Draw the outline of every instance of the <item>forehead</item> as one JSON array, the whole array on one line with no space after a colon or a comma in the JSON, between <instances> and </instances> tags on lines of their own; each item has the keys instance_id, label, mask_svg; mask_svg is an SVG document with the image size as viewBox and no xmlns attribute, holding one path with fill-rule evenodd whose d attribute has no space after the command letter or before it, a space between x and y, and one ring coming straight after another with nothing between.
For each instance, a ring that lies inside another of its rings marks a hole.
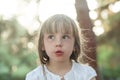
<instances>
[{"instance_id":1,"label":"forehead","mask_svg":"<svg viewBox=\"0 0 120 80\"><path fill-rule=\"evenodd\" d=\"M62 33L72 33L73 31L71 30L73 30L71 26L67 24L61 23L57 23L59 24L54 24L50 26L48 26L48 29L47 27L45 32L50 33L59 33L57 32Z\"/></svg>"},{"instance_id":2,"label":"forehead","mask_svg":"<svg viewBox=\"0 0 120 80\"><path fill-rule=\"evenodd\" d=\"M46 22L47 23L43 26L43 30L41 30L45 33L59 33L57 32L61 33L65 33L69 34L73 33L73 27L74 27L72 23L69 21L67 21L63 19L59 20L60 19L52 21Z\"/></svg>"}]
</instances>

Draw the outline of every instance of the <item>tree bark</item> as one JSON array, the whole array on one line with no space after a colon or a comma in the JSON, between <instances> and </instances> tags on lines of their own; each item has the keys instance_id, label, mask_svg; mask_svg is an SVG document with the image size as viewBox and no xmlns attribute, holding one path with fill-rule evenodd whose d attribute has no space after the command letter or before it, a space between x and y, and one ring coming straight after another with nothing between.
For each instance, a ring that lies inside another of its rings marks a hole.
<instances>
[{"instance_id":1,"label":"tree bark","mask_svg":"<svg viewBox=\"0 0 120 80\"><path fill-rule=\"evenodd\" d=\"M77 18L81 31L81 36L82 40L81 38L82 42L81 40L82 44L81 43L82 47L82 51L86 56L85 55L84 59L87 64L88 62L90 66L92 66L96 71L98 75L97 59L96 58L96 39L93 31L92 30L93 25L91 20L89 16L89 11L86 0L74 0L76 1L75 4L77 14ZM99 77L97 77L97 80L99 80Z\"/></svg>"}]
</instances>

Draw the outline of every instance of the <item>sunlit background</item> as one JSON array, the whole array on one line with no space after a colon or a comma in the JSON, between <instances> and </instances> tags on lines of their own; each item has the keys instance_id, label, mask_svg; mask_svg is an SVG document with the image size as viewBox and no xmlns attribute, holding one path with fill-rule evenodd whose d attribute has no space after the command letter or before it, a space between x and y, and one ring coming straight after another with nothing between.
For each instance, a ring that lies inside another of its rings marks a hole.
<instances>
[{"instance_id":1,"label":"sunlit background","mask_svg":"<svg viewBox=\"0 0 120 80\"><path fill-rule=\"evenodd\" d=\"M16 16L19 23L28 30L29 33L32 33L39 28L40 23L34 18L37 16L39 16L39 20L43 22L45 19L54 14L59 13L65 14L69 16L74 19L76 19L76 14L75 5L74 7L75 1L73 0L41 0L40 3L35 3L38 1L34 0L28 0L29 2L22 0L0 0L0 15L3 16L4 21L5 20L10 20L11 18ZM93 30L97 36L98 36L104 33L104 29L103 29L101 21L96 18L98 18L98 14L96 10L99 6L96 0L87 0L88 6L90 10L89 14L91 19L96 21L94 21L95 27L94 26ZM116 1L114 4L110 4L109 7L109 8L112 12L116 13L120 11L120 1ZM108 14L106 10L105 10L100 14L105 20L108 16Z\"/></svg>"},{"instance_id":2,"label":"sunlit background","mask_svg":"<svg viewBox=\"0 0 120 80\"><path fill-rule=\"evenodd\" d=\"M35 67L38 63L39 65L39 59L35 59L38 58L36 52L37 54L37 48L36 37L38 34L39 28L42 22L48 18L50 16L59 13L65 14L69 16L73 19L76 20L77 15L76 13L75 4L75 0L28 0L0 0L0 47L0 59L2 62L0 61L0 77L4 75L0 80L8 80L7 78L4 78L9 75L9 80L18 80L24 79L22 78L26 76L24 75ZM109 23L109 21L106 21L109 19L109 15L111 15L118 14L118 15L119 18L120 6L120 1L118 0L109 0L111 1L103 0L87 0L87 2L90 12L89 10L89 15L94 25L93 30L96 36L99 39L100 36L100 43L104 42L104 41L110 46L101 45L100 49L98 49L99 52L97 53L103 53L103 49L104 51L106 48L104 47L108 47L108 52L104 52L104 53L108 53L112 54L113 49L107 41L101 39L105 38L106 37L101 38L102 35L106 35L106 32L108 32L113 29L113 28L106 24L107 23ZM106 56L111 56L108 54L104 54L106 55L100 55L100 59L105 60ZM116 78L116 80L120 80L120 75L116 74L118 78ZM100 10L100 8L106 6L107 4L107 8ZM117 21L118 23L116 24L114 22L114 26L118 24L120 27L119 21ZM109 76L109 70L105 75ZM109 65L104 63L105 64L103 64L99 66ZM117 56L114 56L118 59L116 60L120 60ZM116 47L120 48L120 47L118 44ZM115 78L111 79L109 80L115 80ZM32 67L28 68L28 65ZM115 71L119 70L120 73L120 68ZM11 61L7 60L10 59ZM117 35L119 34L117 33L116 33ZM109 35L112 36L112 35L113 34ZM113 43L115 43L114 40ZM26 56L30 55L29 56L29 57ZM111 66L113 66L112 63ZM112 44L115 45L117 44ZM23 61L25 60L26 62ZM101 62L103 61L98 61Z\"/></svg>"}]
</instances>

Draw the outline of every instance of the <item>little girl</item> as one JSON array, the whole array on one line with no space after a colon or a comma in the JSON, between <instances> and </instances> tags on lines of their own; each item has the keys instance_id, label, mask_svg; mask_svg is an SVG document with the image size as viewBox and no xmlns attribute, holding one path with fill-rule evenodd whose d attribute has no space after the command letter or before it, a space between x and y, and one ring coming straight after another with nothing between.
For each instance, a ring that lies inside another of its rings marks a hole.
<instances>
[{"instance_id":1,"label":"little girl","mask_svg":"<svg viewBox=\"0 0 120 80\"><path fill-rule=\"evenodd\" d=\"M95 70L91 67L87 65L80 63L78 63L78 57L82 55L80 52L81 52L80 47L80 41L79 28L72 19L65 15L61 14L57 14L53 16L52 16L49 18L42 24L39 37L38 48L41 65L37 67L37 68L30 72L26 75L26 80L96 80L95 78L97 74L96 74Z\"/></svg>"}]
</instances>

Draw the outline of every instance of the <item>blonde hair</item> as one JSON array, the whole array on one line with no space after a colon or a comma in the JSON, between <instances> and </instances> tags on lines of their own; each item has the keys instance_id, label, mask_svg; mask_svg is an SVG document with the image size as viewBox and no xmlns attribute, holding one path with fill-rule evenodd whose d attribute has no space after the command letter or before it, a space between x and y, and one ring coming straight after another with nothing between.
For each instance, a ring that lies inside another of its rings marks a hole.
<instances>
[{"instance_id":1,"label":"blonde hair","mask_svg":"<svg viewBox=\"0 0 120 80\"><path fill-rule=\"evenodd\" d=\"M69 17L63 14L57 14L55 15L54 15L47 19L42 25L40 31L38 43L38 50L41 64L45 64L49 62L49 58L46 53L46 52L42 50L42 48L44 45L43 41L44 35L44 33L55 33L59 32L66 33L72 33L75 39L75 43L74 45L75 51L73 51L71 57L70 55L70 59L72 59L76 61L77 62L78 62L77 59L78 61L78 56L79 56L81 51L80 46L80 42L79 29L74 20L73 20Z\"/></svg>"}]
</instances>

